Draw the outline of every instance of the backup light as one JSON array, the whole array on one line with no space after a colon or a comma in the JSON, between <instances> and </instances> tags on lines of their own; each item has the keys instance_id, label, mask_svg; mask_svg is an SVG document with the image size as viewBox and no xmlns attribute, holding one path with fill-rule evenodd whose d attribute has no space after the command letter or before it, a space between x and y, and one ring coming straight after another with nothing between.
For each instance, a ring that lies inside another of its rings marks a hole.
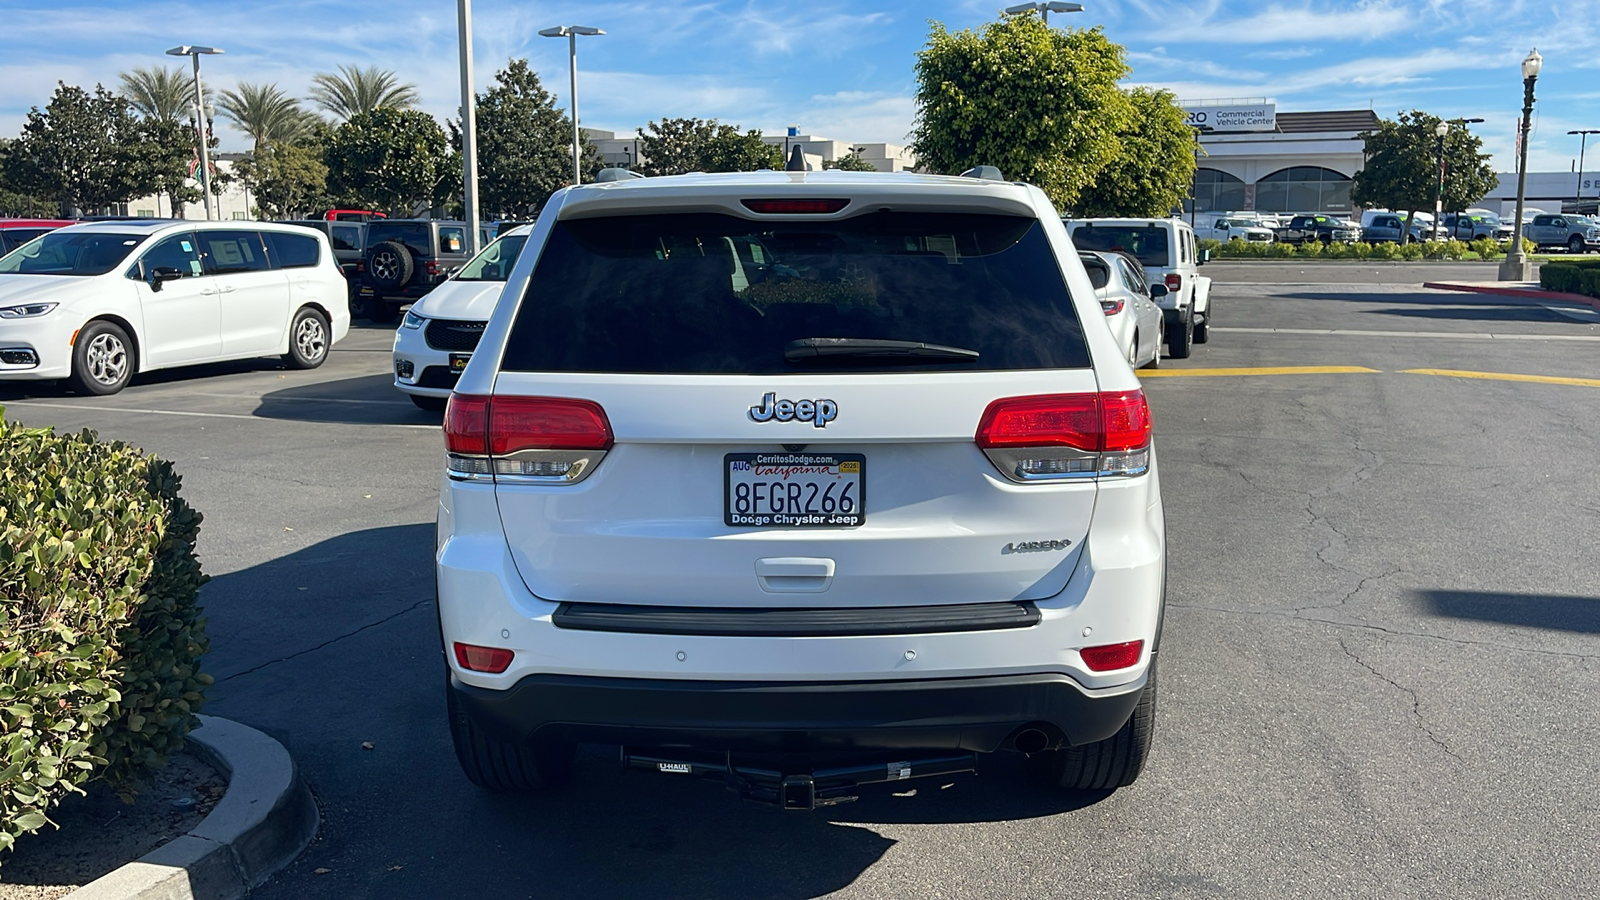
<instances>
[{"instance_id":1,"label":"backup light","mask_svg":"<svg viewBox=\"0 0 1600 900\"><path fill-rule=\"evenodd\" d=\"M1129 642L1083 648L1079 652L1087 668L1096 672L1102 672L1128 668L1136 664L1142 656L1143 640L1137 640Z\"/></svg>"},{"instance_id":2,"label":"backup light","mask_svg":"<svg viewBox=\"0 0 1600 900\"><path fill-rule=\"evenodd\" d=\"M841 211L852 202L848 199L746 199L741 201L742 205L754 212L765 214L829 214Z\"/></svg>"},{"instance_id":3,"label":"backup light","mask_svg":"<svg viewBox=\"0 0 1600 900\"><path fill-rule=\"evenodd\" d=\"M457 662L464 670L494 674L504 673L514 659L514 651L503 648L494 648L455 642L453 646Z\"/></svg>"}]
</instances>

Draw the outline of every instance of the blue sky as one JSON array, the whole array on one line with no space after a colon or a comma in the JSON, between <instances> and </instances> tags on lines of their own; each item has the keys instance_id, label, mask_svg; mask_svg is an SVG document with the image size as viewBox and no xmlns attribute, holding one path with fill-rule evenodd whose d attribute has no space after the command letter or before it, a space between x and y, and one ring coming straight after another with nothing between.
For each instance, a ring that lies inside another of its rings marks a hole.
<instances>
[{"instance_id":1,"label":"blue sky","mask_svg":"<svg viewBox=\"0 0 1600 900\"><path fill-rule=\"evenodd\" d=\"M1545 58L1529 166L1535 171L1567 171L1579 150L1567 129L1600 127L1600 4L1511 0L1233 0L1083 0L1086 12L1051 17L1074 28L1102 24L1112 39L1127 46L1133 82L1171 88L1182 98L1268 97L1284 112L1371 107L1384 117L1414 106L1439 115L1485 118L1477 129L1501 170L1511 169L1514 123L1522 101L1518 62L1535 45ZM991 21L1009 0L848 1L700 0L581 2L474 0L475 46L480 91L510 57L526 57L565 106L567 91L566 42L537 37L538 29L560 23L605 27L608 36L580 39L579 101L584 125L626 132L665 115L714 118L779 134L786 125L841 140L905 142L914 114L912 65L934 18L954 30ZM46 103L56 81L115 84L118 71L171 61L161 52L178 43L210 44L228 52L205 60L208 85L271 81L302 97L311 75L347 63L390 67L421 90L424 108L440 117L454 116L459 103L455 0L384 0L380 5L332 0L249 0L228 4L172 0L0 0L0 135L15 135L30 105ZM224 132L223 149L244 149L243 136ZM1598 147L1587 167L1600 170Z\"/></svg>"}]
</instances>

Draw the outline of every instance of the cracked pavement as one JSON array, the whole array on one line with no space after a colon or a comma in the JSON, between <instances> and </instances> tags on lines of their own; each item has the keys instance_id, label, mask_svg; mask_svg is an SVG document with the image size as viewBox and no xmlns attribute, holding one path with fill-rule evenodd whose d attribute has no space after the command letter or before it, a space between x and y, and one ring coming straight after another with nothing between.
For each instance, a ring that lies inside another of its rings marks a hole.
<instances>
[{"instance_id":1,"label":"cracked pavement","mask_svg":"<svg viewBox=\"0 0 1600 900\"><path fill-rule=\"evenodd\" d=\"M321 371L288 373L265 361L167 373L108 400L0 390L7 415L34 424L89 426L175 459L189 500L206 515L201 544L216 686L207 710L266 730L288 746L317 794L324 820L318 839L294 865L251 895L264 898L561 897L1191 897L1266 898L1584 896L1600 895L1600 829L1591 799L1600 776L1600 466L1600 388L1402 375L1410 367L1600 378L1600 357L1578 340L1454 340L1452 332L1600 335L1598 326L1493 297L1442 294L1404 283L1406 268L1383 268L1374 284L1307 284L1356 269L1251 265L1247 284L1229 284L1228 266L1212 265L1218 329L1190 360L1163 360L1163 369L1357 364L1379 374L1149 379L1171 547L1158 724L1151 763L1139 783L1109 796L1062 795L1033 789L1014 758L985 759L981 774L801 816L742 805L713 786L617 772L613 750L584 748L577 789L537 799L488 798L459 775L444 722L430 555L440 458L437 424L387 387L387 330L359 327ZM1228 328L1363 329L1377 336L1240 332Z\"/></svg>"}]
</instances>

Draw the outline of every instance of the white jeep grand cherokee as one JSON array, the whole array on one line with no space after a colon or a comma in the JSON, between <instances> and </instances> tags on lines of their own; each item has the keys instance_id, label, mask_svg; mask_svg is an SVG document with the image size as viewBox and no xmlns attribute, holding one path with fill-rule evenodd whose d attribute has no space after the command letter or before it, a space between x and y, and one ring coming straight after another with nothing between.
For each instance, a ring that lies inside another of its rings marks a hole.
<instances>
[{"instance_id":1,"label":"white jeep grand cherokee","mask_svg":"<svg viewBox=\"0 0 1600 900\"><path fill-rule=\"evenodd\" d=\"M470 780L491 790L532 790L566 773L578 742L620 745L628 767L715 779L747 797L801 809L848 800L862 784L973 770L978 753L1022 751L1052 785L1110 789L1135 780L1151 746L1164 589L1163 514L1147 403L1051 202L1033 186L975 178L831 172L692 175L589 185L557 191L543 212L448 406L436 563L450 721L459 761Z\"/></svg>"}]
</instances>

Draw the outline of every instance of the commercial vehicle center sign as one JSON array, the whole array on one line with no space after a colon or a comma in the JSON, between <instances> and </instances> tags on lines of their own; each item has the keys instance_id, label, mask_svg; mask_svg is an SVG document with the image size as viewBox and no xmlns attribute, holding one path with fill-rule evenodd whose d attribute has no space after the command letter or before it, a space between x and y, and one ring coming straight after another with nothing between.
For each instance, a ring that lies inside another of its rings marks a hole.
<instances>
[{"instance_id":1,"label":"commercial vehicle center sign","mask_svg":"<svg viewBox=\"0 0 1600 900\"><path fill-rule=\"evenodd\" d=\"M1184 107L1189 125L1199 129L1217 132L1275 131L1275 103L1259 103L1244 105L1209 105Z\"/></svg>"}]
</instances>

